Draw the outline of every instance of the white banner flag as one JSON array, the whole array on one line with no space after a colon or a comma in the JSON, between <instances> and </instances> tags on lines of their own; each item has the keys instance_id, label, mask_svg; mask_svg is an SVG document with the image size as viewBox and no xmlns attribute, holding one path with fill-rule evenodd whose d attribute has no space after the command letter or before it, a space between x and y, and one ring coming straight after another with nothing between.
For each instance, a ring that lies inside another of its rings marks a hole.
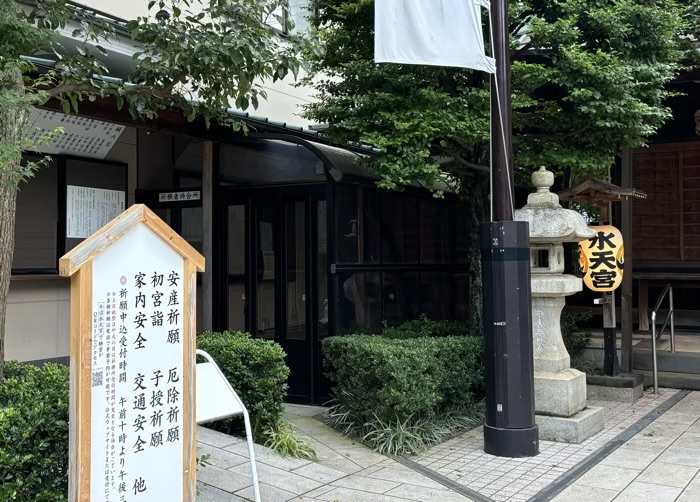
<instances>
[{"instance_id":1,"label":"white banner flag","mask_svg":"<svg viewBox=\"0 0 700 502\"><path fill-rule=\"evenodd\" d=\"M495 74L495 60L485 55L482 29L481 12L482 7L489 8L489 2L485 0L375 0L375 62L387 62L392 63L471 68Z\"/></svg>"}]
</instances>

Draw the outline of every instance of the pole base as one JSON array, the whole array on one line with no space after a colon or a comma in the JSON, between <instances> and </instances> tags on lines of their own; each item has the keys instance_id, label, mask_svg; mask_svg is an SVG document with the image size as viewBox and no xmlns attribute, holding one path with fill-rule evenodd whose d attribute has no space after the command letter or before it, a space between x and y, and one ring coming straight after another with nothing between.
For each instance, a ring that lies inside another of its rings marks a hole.
<instances>
[{"instance_id":1,"label":"pole base","mask_svg":"<svg viewBox=\"0 0 700 502\"><path fill-rule=\"evenodd\" d=\"M501 457L519 458L536 456L539 452L539 433L537 424L530 428L519 429L513 429L497 428L484 424L483 428L484 434L484 449L485 453Z\"/></svg>"},{"instance_id":2,"label":"pole base","mask_svg":"<svg viewBox=\"0 0 700 502\"><path fill-rule=\"evenodd\" d=\"M611 377L617 376L620 373L620 369L617 356L616 341L616 327L604 327L604 362L603 375Z\"/></svg>"}]
</instances>

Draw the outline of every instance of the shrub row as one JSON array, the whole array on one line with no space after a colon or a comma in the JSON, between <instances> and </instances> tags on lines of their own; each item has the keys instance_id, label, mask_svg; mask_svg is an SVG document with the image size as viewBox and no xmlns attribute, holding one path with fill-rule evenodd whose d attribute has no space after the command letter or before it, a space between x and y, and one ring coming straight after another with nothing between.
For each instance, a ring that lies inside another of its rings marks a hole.
<instances>
[{"instance_id":1,"label":"shrub row","mask_svg":"<svg viewBox=\"0 0 700 502\"><path fill-rule=\"evenodd\" d=\"M69 431L68 426L69 394L69 367L51 364L41 367L9 361L5 364L5 379L0 385L0 502L65 502L67 498ZM280 346L273 342L251 338L247 333L227 332L223 333L205 333L198 336L196 345L212 356L246 405L255 429L254 436L262 442L269 442L272 435L274 447L284 438L284 446L307 456L313 456L313 450L306 447L284 429L281 419L289 371L285 363L285 355ZM237 422L222 421L218 427L228 430L237 428Z\"/></svg>"},{"instance_id":2,"label":"shrub row","mask_svg":"<svg viewBox=\"0 0 700 502\"><path fill-rule=\"evenodd\" d=\"M428 336L414 336L415 332L411 332L408 338L398 338L398 331L392 330L391 338L379 335L351 335L326 339L323 343L326 370L332 386L332 397L355 422L359 423L376 418L385 421L404 421L410 418L427 418L467 408L484 397L483 342L481 338L461 336L432 337Z\"/></svg>"},{"instance_id":3,"label":"shrub row","mask_svg":"<svg viewBox=\"0 0 700 502\"><path fill-rule=\"evenodd\" d=\"M469 336L469 330L468 325L459 322L439 320L431 320L424 316L417 320L407 321L397 326L384 328L380 333L382 337L403 339L410 338L436 337L457 336Z\"/></svg>"},{"instance_id":4,"label":"shrub row","mask_svg":"<svg viewBox=\"0 0 700 502\"><path fill-rule=\"evenodd\" d=\"M68 423L69 395L69 368L49 363L41 368L9 361L5 365L5 381L0 384L0 501L65 502L67 495L67 482L69 438Z\"/></svg>"},{"instance_id":5,"label":"shrub row","mask_svg":"<svg viewBox=\"0 0 700 502\"><path fill-rule=\"evenodd\" d=\"M205 351L212 356L245 405L250 415L255 439L261 440L265 431L276 427L283 414L283 400L287 392L287 380L289 376L289 370L285 362L285 354L281 346L272 341L254 338L250 334L242 332L227 331L218 333L214 332L204 332L197 336L197 348ZM216 422L207 426L228 433L242 429L242 419L238 418Z\"/></svg>"}]
</instances>

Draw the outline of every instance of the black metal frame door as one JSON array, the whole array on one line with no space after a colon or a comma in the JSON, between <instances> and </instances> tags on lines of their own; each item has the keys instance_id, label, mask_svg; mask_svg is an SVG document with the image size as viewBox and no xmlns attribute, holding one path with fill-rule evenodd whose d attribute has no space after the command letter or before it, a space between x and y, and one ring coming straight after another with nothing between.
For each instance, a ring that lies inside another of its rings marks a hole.
<instances>
[{"instance_id":1,"label":"black metal frame door","mask_svg":"<svg viewBox=\"0 0 700 502\"><path fill-rule=\"evenodd\" d=\"M285 187L243 191L233 190L222 197L225 227L221 235L222 259L229 260L231 221L230 206L245 206L245 329L255 336L273 339L281 345L287 354L287 363L291 371L288 400L303 403L319 402L319 380L321 376L319 331L324 312L319 297L327 298L329 284L319 284L318 257L319 253L318 202L325 199L324 187ZM221 288L222 313L221 326L229 326L230 306L239 302L229 299L230 289ZM230 281L229 262L224 261L222 270L229 274L224 284ZM269 290L274 282L274 294Z\"/></svg>"},{"instance_id":2,"label":"black metal frame door","mask_svg":"<svg viewBox=\"0 0 700 502\"><path fill-rule=\"evenodd\" d=\"M282 315L279 333L283 339L279 340L287 354L287 362L290 368L289 391L289 400L303 402L311 402L313 393L313 330L315 315L315 295L312 270L311 226L309 225L310 207L308 195L301 193L292 193L280 201L281 223L280 227L281 241L281 252L278 287L279 293L279 310Z\"/></svg>"},{"instance_id":3,"label":"black metal frame door","mask_svg":"<svg viewBox=\"0 0 700 502\"><path fill-rule=\"evenodd\" d=\"M324 375L323 368L322 339L330 335L331 318L332 314L330 268L331 259L329 241L330 235L328 229L328 202L325 194L314 194L310 196L308 218L310 230L309 255L311 262L309 267L311 284L314 292L311 316L312 321L310 332L311 341L310 346L312 366L311 371L311 394L313 404L325 404L329 399L330 383Z\"/></svg>"},{"instance_id":4,"label":"black metal frame door","mask_svg":"<svg viewBox=\"0 0 700 502\"><path fill-rule=\"evenodd\" d=\"M224 330L244 331L253 333L251 302L252 279L250 271L251 243L253 242L252 227L250 220L252 214L250 200L246 197L237 197L225 201L221 208L221 226L216 234L220 251L220 265L219 269L222 276L219 282L218 292L219 316L215 321L217 329ZM238 246L237 252L232 251L232 246ZM232 310L237 311L236 316L232 315Z\"/></svg>"}]
</instances>

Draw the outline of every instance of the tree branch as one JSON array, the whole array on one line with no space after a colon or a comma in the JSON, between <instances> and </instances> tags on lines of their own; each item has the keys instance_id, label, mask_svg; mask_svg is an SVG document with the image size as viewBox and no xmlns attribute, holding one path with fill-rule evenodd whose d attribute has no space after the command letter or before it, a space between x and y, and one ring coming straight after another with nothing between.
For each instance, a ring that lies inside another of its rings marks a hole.
<instances>
[{"instance_id":1,"label":"tree branch","mask_svg":"<svg viewBox=\"0 0 700 502\"><path fill-rule=\"evenodd\" d=\"M532 44L531 43L527 43L522 46L516 50L512 51L511 56L511 60L515 59L525 52L531 48L532 48Z\"/></svg>"},{"instance_id":2,"label":"tree branch","mask_svg":"<svg viewBox=\"0 0 700 502\"><path fill-rule=\"evenodd\" d=\"M96 92L97 90L94 86L84 83L77 83L73 84L62 84L42 91L50 98L56 97L63 94L67 94L75 92ZM102 91L103 93L111 89L103 89ZM116 89L114 89L114 90L116 94Z\"/></svg>"},{"instance_id":3,"label":"tree branch","mask_svg":"<svg viewBox=\"0 0 700 502\"><path fill-rule=\"evenodd\" d=\"M49 99L58 96L75 92L79 93L84 92L98 94L105 96L114 96L119 94L118 89L108 87L100 88L88 83L75 83L73 84L61 84L43 91L48 95ZM186 74L181 74L174 79L170 84L160 89L145 85L140 85L124 86L124 94L149 94L160 99L164 99L170 96L174 88L177 84L186 82Z\"/></svg>"},{"instance_id":4,"label":"tree branch","mask_svg":"<svg viewBox=\"0 0 700 502\"><path fill-rule=\"evenodd\" d=\"M454 155L450 154L446 151L441 148L440 149L445 156L446 161L455 161L460 164L470 169L484 172L489 172L489 166L484 166L467 161L458 154Z\"/></svg>"},{"instance_id":5,"label":"tree branch","mask_svg":"<svg viewBox=\"0 0 700 502\"><path fill-rule=\"evenodd\" d=\"M572 136L576 136L586 131L591 126L585 125L573 131L566 133L560 133L556 136L567 138ZM548 134L541 134L525 132L522 134L524 134L530 137L539 138L551 138L554 136L551 132ZM531 125L528 125L529 128L533 128L546 130L548 128Z\"/></svg>"}]
</instances>

